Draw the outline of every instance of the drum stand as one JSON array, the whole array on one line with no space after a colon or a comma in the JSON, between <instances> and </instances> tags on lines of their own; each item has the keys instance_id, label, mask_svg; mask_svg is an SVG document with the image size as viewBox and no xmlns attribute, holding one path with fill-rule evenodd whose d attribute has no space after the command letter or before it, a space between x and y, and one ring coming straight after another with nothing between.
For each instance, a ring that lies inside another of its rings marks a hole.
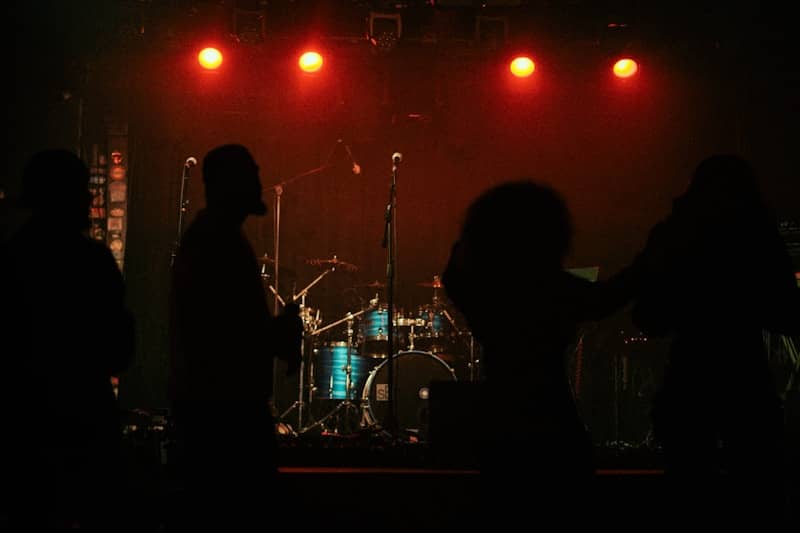
<instances>
[{"instance_id":1,"label":"drum stand","mask_svg":"<svg viewBox=\"0 0 800 533\"><path fill-rule=\"evenodd\" d=\"M332 410L316 422L300 430L300 435L316 428L324 428L327 421L335 416L337 417L337 423L334 429L334 433L339 433L340 425L344 434L353 433L347 423L351 412L354 413L356 418L360 420L360 409L356 404L351 401L353 385L351 379L352 369L351 360L351 356L353 345L353 323L355 316L364 312L363 310L356 314L348 313L344 319L347 323L347 349L346 364L342 369L346 374L345 388L346 394L346 398L342 401ZM341 320L324 328L327 329L341 322ZM344 424L338 424L341 420L344 420Z\"/></svg>"}]
</instances>

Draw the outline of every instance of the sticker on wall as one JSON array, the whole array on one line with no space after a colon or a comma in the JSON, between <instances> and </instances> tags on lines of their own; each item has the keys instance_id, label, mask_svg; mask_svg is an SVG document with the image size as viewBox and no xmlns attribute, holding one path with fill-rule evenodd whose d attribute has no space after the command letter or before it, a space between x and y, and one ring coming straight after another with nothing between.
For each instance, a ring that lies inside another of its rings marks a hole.
<instances>
[{"instance_id":1,"label":"sticker on wall","mask_svg":"<svg viewBox=\"0 0 800 533\"><path fill-rule=\"evenodd\" d=\"M120 231L121 233L123 226L123 219L119 217L108 217L108 228L109 232Z\"/></svg>"},{"instance_id":2,"label":"sticker on wall","mask_svg":"<svg viewBox=\"0 0 800 533\"><path fill-rule=\"evenodd\" d=\"M109 185L109 190L110 202L126 202L126 184L121 182L114 182Z\"/></svg>"},{"instance_id":3,"label":"sticker on wall","mask_svg":"<svg viewBox=\"0 0 800 533\"><path fill-rule=\"evenodd\" d=\"M90 236L94 239L100 241L104 240L106 234L104 228L98 225L93 225L90 231Z\"/></svg>"},{"instance_id":4,"label":"sticker on wall","mask_svg":"<svg viewBox=\"0 0 800 533\"><path fill-rule=\"evenodd\" d=\"M111 180L116 181L121 181L125 179L126 175L126 171L125 167L121 166L112 166L109 173Z\"/></svg>"},{"instance_id":5,"label":"sticker on wall","mask_svg":"<svg viewBox=\"0 0 800 533\"><path fill-rule=\"evenodd\" d=\"M92 207L104 207L105 203L105 195L103 189L97 189L93 191L92 203L91 201Z\"/></svg>"},{"instance_id":6,"label":"sticker on wall","mask_svg":"<svg viewBox=\"0 0 800 533\"><path fill-rule=\"evenodd\" d=\"M123 217L126 211L122 208L116 207L110 210L110 216L115 217Z\"/></svg>"}]
</instances>

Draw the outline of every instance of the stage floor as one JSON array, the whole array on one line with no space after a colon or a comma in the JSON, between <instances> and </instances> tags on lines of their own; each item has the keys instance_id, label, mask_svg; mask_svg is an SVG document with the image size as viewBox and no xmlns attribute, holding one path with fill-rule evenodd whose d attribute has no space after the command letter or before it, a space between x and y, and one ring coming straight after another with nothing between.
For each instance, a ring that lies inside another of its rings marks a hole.
<instances>
[{"instance_id":1,"label":"stage floor","mask_svg":"<svg viewBox=\"0 0 800 533\"><path fill-rule=\"evenodd\" d=\"M283 435L279 438L280 494L264 505L280 507L276 521L283 527L297 527L301 530L329 527L345 527L393 529L468 528L474 525L485 505L480 496L481 474L474 466L443 458L426 443L393 440L374 434L320 434L298 436ZM590 490L591 499L574 507L575 517L565 515L563 525L586 523L625 529L643 530L663 521L670 514L666 506L666 486L661 454L649 446L615 442L596 446L596 475ZM129 447L133 499L143 501L140 530L181 529L172 525L185 489L157 439L138 439ZM536 479L522 479L513 471L508 471L509 482L534 504ZM800 502L795 489L791 501ZM710 494L709 499L724 497Z\"/></svg>"}]
</instances>

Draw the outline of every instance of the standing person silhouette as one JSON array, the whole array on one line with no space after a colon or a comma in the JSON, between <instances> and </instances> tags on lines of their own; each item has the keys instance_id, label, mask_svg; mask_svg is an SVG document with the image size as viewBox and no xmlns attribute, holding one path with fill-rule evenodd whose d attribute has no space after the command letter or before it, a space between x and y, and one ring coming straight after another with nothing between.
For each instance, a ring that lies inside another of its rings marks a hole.
<instances>
[{"instance_id":1,"label":"standing person silhouette","mask_svg":"<svg viewBox=\"0 0 800 533\"><path fill-rule=\"evenodd\" d=\"M662 386L654 399L653 420L654 434L663 447L669 493L667 515L681 521L689 517L717 523L722 519L735 523L756 520L766 525L786 513L782 471L783 416L781 403L769 369L762 330L793 335L800 333L800 301L787 249L759 192L756 174L747 162L736 155L714 155L699 163L684 194L675 200L670 216L653 228L644 254L647 258L647 280L633 309L633 321L649 335L673 336Z\"/></svg>"},{"instance_id":2,"label":"standing person silhouette","mask_svg":"<svg viewBox=\"0 0 800 533\"><path fill-rule=\"evenodd\" d=\"M193 523L223 527L237 524L252 527L269 523L270 500L277 477L275 425L269 406L273 385L273 363L275 356L286 359L292 372L299 367L303 326L296 306L287 307L284 313L275 317L270 314L256 257L241 227L249 215L263 216L268 210L263 202L259 168L247 148L236 143L215 147L205 156L202 166L206 204L183 234L173 267L171 307L172 355L170 387L176 425L183 450L186 493L189 499L186 518Z\"/></svg>"},{"instance_id":3,"label":"standing person silhouette","mask_svg":"<svg viewBox=\"0 0 800 533\"><path fill-rule=\"evenodd\" d=\"M123 277L108 247L88 238L90 197L88 168L78 156L68 150L52 149L38 152L29 159L24 170L21 203L32 215L2 248L2 335L4 346L0 363L4 433L4 484L12 490L7 500L15 527L34 528L113 528L122 498L121 430L118 406L111 381L131 363L134 346L134 321L124 302Z\"/></svg>"},{"instance_id":4,"label":"standing person silhouette","mask_svg":"<svg viewBox=\"0 0 800 533\"><path fill-rule=\"evenodd\" d=\"M638 268L627 268L605 282L591 283L564 270L563 262L570 246L572 231L570 215L563 200L556 191L530 180L503 183L484 192L468 208L459 238L455 244L442 278L448 296L463 314L468 326L483 349L481 362L485 377L482 393L482 412L474 413L478 423L494 428L480 445L479 463L484 494L481 504L488 520L526 521L532 516L562 520L569 511L587 504L594 473L593 444L576 406L565 367L566 348L574 341L580 321L603 318L625 304L635 293Z\"/></svg>"}]
</instances>

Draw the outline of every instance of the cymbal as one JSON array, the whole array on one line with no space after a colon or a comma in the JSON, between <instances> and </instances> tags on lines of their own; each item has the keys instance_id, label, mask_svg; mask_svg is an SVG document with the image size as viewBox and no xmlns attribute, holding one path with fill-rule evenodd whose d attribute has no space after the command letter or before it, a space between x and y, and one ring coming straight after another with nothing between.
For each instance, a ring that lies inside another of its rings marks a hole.
<instances>
[{"instance_id":1,"label":"cymbal","mask_svg":"<svg viewBox=\"0 0 800 533\"><path fill-rule=\"evenodd\" d=\"M366 284L358 285L358 287L375 288L384 288L386 287L386 283L376 280Z\"/></svg>"},{"instance_id":2,"label":"cymbal","mask_svg":"<svg viewBox=\"0 0 800 533\"><path fill-rule=\"evenodd\" d=\"M357 266L351 263L346 262L339 259L335 255L330 259L310 259L306 260L307 264L318 266L325 266L333 269L340 268L349 271L353 272L358 270Z\"/></svg>"},{"instance_id":3,"label":"cymbal","mask_svg":"<svg viewBox=\"0 0 800 533\"><path fill-rule=\"evenodd\" d=\"M264 256L258 257L257 261L260 266L262 273L270 272L274 273L275 267L275 260L272 258L267 256L265 253ZM281 265L279 269L279 272L281 275L296 276L296 272L292 269L288 267Z\"/></svg>"}]
</instances>

